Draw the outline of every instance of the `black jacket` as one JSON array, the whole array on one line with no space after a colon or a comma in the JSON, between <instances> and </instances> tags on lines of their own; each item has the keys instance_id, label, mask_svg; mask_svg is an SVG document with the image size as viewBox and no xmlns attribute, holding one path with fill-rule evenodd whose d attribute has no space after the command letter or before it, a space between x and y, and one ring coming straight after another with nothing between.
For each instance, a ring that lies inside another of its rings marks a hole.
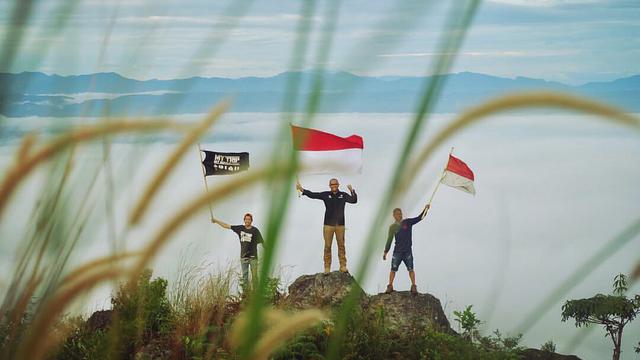
<instances>
[{"instance_id":1,"label":"black jacket","mask_svg":"<svg viewBox=\"0 0 640 360\"><path fill-rule=\"evenodd\" d=\"M344 226L345 224L344 208L346 202L353 203L353 204L357 203L357 195L354 190L351 194L339 191L335 194L330 191L318 192L312 192L306 189L301 193L309 197L309 198L322 200L324 203L326 208L324 218L324 225L328 225L333 226L340 225Z\"/></svg>"}]
</instances>

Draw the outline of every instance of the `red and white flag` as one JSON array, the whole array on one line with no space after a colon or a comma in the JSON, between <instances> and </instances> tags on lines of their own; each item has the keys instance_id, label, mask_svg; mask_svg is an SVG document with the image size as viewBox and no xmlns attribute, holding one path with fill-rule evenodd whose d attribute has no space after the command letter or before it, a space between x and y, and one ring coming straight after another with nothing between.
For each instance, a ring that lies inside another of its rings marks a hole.
<instances>
[{"instance_id":1,"label":"red and white flag","mask_svg":"<svg viewBox=\"0 0 640 360\"><path fill-rule=\"evenodd\" d=\"M352 135L344 138L333 134L313 129L299 127L291 125L291 129L294 148L298 153L299 163L303 173L314 174L355 173L361 173L362 167L362 154L364 146L362 137L356 135Z\"/></svg>"},{"instance_id":2,"label":"red and white flag","mask_svg":"<svg viewBox=\"0 0 640 360\"><path fill-rule=\"evenodd\" d=\"M468 166L461 160L449 154L449 160L443 176L441 180L442 183L465 192L475 195L475 189L473 184L474 180L474 174Z\"/></svg>"}]
</instances>

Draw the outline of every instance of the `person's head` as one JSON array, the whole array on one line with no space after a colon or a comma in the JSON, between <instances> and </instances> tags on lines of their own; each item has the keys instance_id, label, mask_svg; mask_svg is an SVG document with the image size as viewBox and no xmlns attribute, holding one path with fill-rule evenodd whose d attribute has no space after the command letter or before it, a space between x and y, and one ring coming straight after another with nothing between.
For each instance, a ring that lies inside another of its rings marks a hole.
<instances>
[{"instance_id":1,"label":"person's head","mask_svg":"<svg viewBox=\"0 0 640 360\"><path fill-rule=\"evenodd\" d=\"M393 211L393 216L396 221L401 221L403 217L402 216L402 210L399 208L395 208Z\"/></svg>"},{"instance_id":2,"label":"person's head","mask_svg":"<svg viewBox=\"0 0 640 360\"><path fill-rule=\"evenodd\" d=\"M253 219L252 214L248 213L247 212L244 216L244 223L246 227L250 227L252 223Z\"/></svg>"},{"instance_id":3,"label":"person's head","mask_svg":"<svg viewBox=\"0 0 640 360\"><path fill-rule=\"evenodd\" d=\"M337 179L336 178L332 178L331 180L330 178L329 184L330 190L333 192L337 192L339 188L339 183Z\"/></svg>"}]
</instances>

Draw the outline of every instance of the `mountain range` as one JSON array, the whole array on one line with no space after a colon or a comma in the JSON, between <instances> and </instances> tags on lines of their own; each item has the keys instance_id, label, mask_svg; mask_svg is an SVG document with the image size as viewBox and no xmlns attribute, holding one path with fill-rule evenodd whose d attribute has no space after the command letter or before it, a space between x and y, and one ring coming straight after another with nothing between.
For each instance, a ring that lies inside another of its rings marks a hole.
<instances>
[{"instance_id":1,"label":"mountain range","mask_svg":"<svg viewBox=\"0 0 640 360\"><path fill-rule=\"evenodd\" d=\"M286 107L294 111L305 111L312 93L315 73L309 72L288 72L269 77L246 77L240 78L198 77L170 80L138 80L127 78L115 73L102 73L66 76L45 74L40 72L0 73L0 115L11 117L42 116L51 117L66 117L115 115L170 115L207 112L216 102L226 97L233 98L232 112L280 112ZM493 97L521 90L556 90L585 96L612 104L631 112L640 111L640 74L607 82L593 82L577 86L524 77L508 78L469 72L448 75L433 112L457 112ZM420 99L422 90L433 77L365 77L346 72L328 72L322 77L322 89L318 94L318 112L333 112L392 113L414 111ZM287 85L292 84L291 79L299 79L296 98L287 94Z\"/></svg>"}]
</instances>

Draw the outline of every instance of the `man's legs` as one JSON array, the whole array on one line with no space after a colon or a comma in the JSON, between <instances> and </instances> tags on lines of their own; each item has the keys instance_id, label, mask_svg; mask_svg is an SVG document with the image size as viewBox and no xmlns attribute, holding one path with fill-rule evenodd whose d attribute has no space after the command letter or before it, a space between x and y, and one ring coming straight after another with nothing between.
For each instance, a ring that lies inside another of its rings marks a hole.
<instances>
[{"instance_id":1,"label":"man's legs","mask_svg":"<svg viewBox=\"0 0 640 360\"><path fill-rule=\"evenodd\" d=\"M251 280L252 290L256 289L258 277L257 278L258 268L258 262L257 258L252 258L249 262L251 273Z\"/></svg>"},{"instance_id":2,"label":"man's legs","mask_svg":"<svg viewBox=\"0 0 640 360\"><path fill-rule=\"evenodd\" d=\"M407 268L411 282L411 293L416 294L417 294L417 288L415 279L415 275L413 263L413 257L412 253L408 253L404 258L404 263Z\"/></svg>"},{"instance_id":3,"label":"man's legs","mask_svg":"<svg viewBox=\"0 0 640 360\"><path fill-rule=\"evenodd\" d=\"M328 274L330 270L332 258L332 242L334 234L336 231L336 227L327 225L323 225L324 249L324 272Z\"/></svg>"},{"instance_id":4,"label":"man's legs","mask_svg":"<svg viewBox=\"0 0 640 360\"><path fill-rule=\"evenodd\" d=\"M391 261L391 269L389 275L389 283L385 292L389 294L389 293L393 292L393 284L395 277L397 271L401 261L402 261L402 257L401 254L399 254L393 253Z\"/></svg>"},{"instance_id":5,"label":"man's legs","mask_svg":"<svg viewBox=\"0 0 640 360\"><path fill-rule=\"evenodd\" d=\"M249 286L249 263L250 259L245 259L243 258L240 260L242 272L242 282L241 287L246 290Z\"/></svg>"},{"instance_id":6,"label":"man's legs","mask_svg":"<svg viewBox=\"0 0 640 360\"><path fill-rule=\"evenodd\" d=\"M347 272L347 265L345 245L345 225L340 225L335 227L335 231L338 248L338 254L340 266L340 272Z\"/></svg>"}]
</instances>

